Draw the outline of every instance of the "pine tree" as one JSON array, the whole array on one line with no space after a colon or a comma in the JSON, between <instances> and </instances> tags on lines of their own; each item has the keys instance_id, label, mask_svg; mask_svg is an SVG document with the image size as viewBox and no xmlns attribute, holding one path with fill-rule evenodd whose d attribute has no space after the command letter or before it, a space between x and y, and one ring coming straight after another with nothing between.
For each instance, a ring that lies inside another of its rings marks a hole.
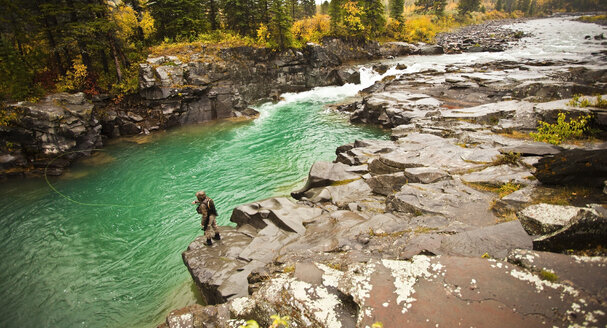
<instances>
[{"instance_id":1,"label":"pine tree","mask_svg":"<svg viewBox=\"0 0 607 328\"><path fill-rule=\"evenodd\" d=\"M338 34L339 32L339 27L342 21L343 17L343 7L342 9L343 0L331 0L329 5L330 25L331 30L333 34Z\"/></svg>"},{"instance_id":2,"label":"pine tree","mask_svg":"<svg viewBox=\"0 0 607 328\"><path fill-rule=\"evenodd\" d=\"M495 9L499 11L502 11L503 9L503 0L497 0L497 2L495 6Z\"/></svg>"},{"instance_id":3,"label":"pine tree","mask_svg":"<svg viewBox=\"0 0 607 328\"><path fill-rule=\"evenodd\" d=\"M303 11L303 16L306 17L310 17L315 15L316 13L316 5L314 0L301 0L301 3Z\"/></svg>"},{"instance_id":4,"label":"pine tree","mask_svg":"<svg viewBox=\"0 0 607 328\"><path fill-rule=\"evenodd\" d=\"M320 8L320 14L324 15L328 15L329 13L329 2L325 0L321 5Z\"/></svg>"},{"instance_id":5,"label":"pine tree","mask_svg":"<svg viewBox=\"0 0 607 328\"><path fill-rule=\"evenodd\" d=\"M292 20L288 13L287 4L286 6L285 0L271 0L270 12L271 16L268 28L270 36L270 45L275 48L284 49L291 47L293 42L293 37L291 33Z\"/></svg>"},{"instance_id":6,"label":"pine tree","mask_svg":"<svg viewBox=\"0 0 607 328\"><path fill-rule=\"evenodd\" d=\"M458 6L458 10L461 15L467 14L467 13L471 12L476 11L479 9L480 5L480 0L460 0L460 2Z\"/></svg>"},{"instance_id":7,"label":"pine tree","mask_svg":"<svg viewBox=\"0 0 607 328\"><path fill-rule=\"evenodd\" d=\"M382 0L359 0L359 3L362 3L363 16L362 17L362 22L365 27L366 32L365 35L368 38L373 38L378 36L384 31L386 23L386 19L384 15L385 9Z\"/></svg>"},{"instance_id":8,"label":"pine tree","mask_svg":"<svg viewBox=\"0 0 607 328\"><path fill-rule=\"evenodd\" d=\"M389 13L391 18L396 19L402 19L403 12L404 8L404 0L390 0L389 3Z\"/></svg>"},{"instance_id":9,"label":"pine tree","mask_svg":"<svg viewBox=\"0 0 607 328\"><path fill-rule=\"evenodd\" d=\"M161 1L155 1L150 3L152 14L156 22L158 36L161 40L165 38L174 39L190 39L201 33L206 32L210 27L206 18L206 13L205 6L203 6L201 0L165 0Z\"/></svg>"}]
</instances>

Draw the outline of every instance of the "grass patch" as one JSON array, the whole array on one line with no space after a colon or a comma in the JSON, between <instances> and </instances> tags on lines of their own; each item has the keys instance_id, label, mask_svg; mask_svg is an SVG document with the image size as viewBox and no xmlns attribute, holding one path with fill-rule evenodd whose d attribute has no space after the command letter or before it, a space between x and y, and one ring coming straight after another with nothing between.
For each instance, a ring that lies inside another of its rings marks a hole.
<instances>
[{"instance_id":1,"label":"grass patch","mask_svg":"<svg viewBox=\"0 0 607 328\"><path fill-rule=\"evenodd\" d=\"M505 165L516 166L520 163L519 162L521 157L521 153L507 152L509 153L504 153L499 155L492 163L493 166L497 166L507 164Z\"/></svg>"},{"instance_id":2,"label":"grass patch","mask_svg":"<svg viewBox=\"0 0 607 328\"><path fill-rule=\"evenodd\" d=\"M295 271L295 267L292 265L288 266L287 266L283 268L283 273L291 273Z\"/></svg>"},{"instance_id":3,"label":"grass patch","mask_svg":"<svg viewBox=\"0 0 607 328\"><path fill-rule=\"evenodd\" d=\"M509 182L507 182L498 188L497 192L500 198L502 198L522 188L521 184L516 184Z\"/></svg>"},{"instance_id":4,"label":"grass patch","mask_svg":"<svg viewBox=\"0 0 607 328\"><path fill-rule=\"evenodd\" d=\"M376 232L371 228L370 227L369 234L370 236L377 237L398 237L396 238L403 236L404 234L412 232L412 230L411 229L407 229L390 233L382 232Z\"/></svg>"},{"instance_id":5,"label":"grass patch","mask_svg":"<svg viewBox=\"0 0 607 328\"><path fill-rule=\"evenodd\" d=\"M593 23L598 21L607 20L607 15L595 15L593 16L584 16L579 18L578 20L580 21Z\"/></svg>"},{"instance_id":6,"label":"grass patch","mask_svg":"<svg viewBox=\"0 0 607 328\"><path fill-rule=\"evenodd\" d=\"M504 213L497 214L498 218L496 220L496 224L508 222L518 220L518 217L516 216L516 212L512 211L508 211Z\"/></svg>"},{"instance_id":7,"label":"grass patch","mask_svg":"<svg viewBox=\"0 0 607 328\"><path fill-rule=\"evenodd\" d=\"M509 182L499 185L495 185L483 183L471 182L464 182L463 183L468 186L476 190L489 192L497 194L501 198L518 190L521 189L522 185Z\"/></svg>"},{"instance_id":8,"label":"grass patch","mask_svg":"<svg viewBox=\"0 0 607 328\"><path fill-rule=\"evenodd\" d=\"M523 140L533 140L533 137L528 133L526 133L519 131L514 130L507 133L499 133L499 135L510 138L514 139Z\"/></svg>"},{"instance_id":9,"label":"grass patch","mask_svg":"<svg viewBox=\"0 0 607 328\"><path fill-rule=\"evenodd\" d=\"M558 281L559 278L558 277L555 273L547 270L542 269L539 274L540 278L547 281L554 282Z\"/></svg>"},{"instance_id":10,"label":"grass patch","mask_svg":"<svg viewBox=\"0 0 607 328\"><path fill-rule=\"evenodd\" d=\"M575 94L569 103L568 101L568 105L574 107L579 107L583 108L588 107L607 108L607 99L604 100L600 94L595 96L597 97L592 101L591 99L584 97L583 99L581 94L576 94L576 96Z\"/></svg>"},{"instance_id":11,"label":"grass patch","mask_svg":"<svg viewBox=\"0 0 607 328\"><path fill-rule=\"evenodd\" d=\"M348 184L355 181L360 180L360 178L356 178L352 179L349 179L337 181L331 183L330 186L339 186Z\"/></svg>"},{"instance_id":12,"label":"grass patch","mask_svg":"<svg viewBox=\"0 0 607 328\"><path fill-rule=\"evenodd\" d=\"M598 194L598 191L590 188L578 186L568 186L566 187L544 187L538 190L533 201L534 204L544 203L556 205L574 205L578 204L583 206L588 203L596 202L601 203L601 199L594 199L596 193L600 198L605 198L605 196Z\"/></svg>"}]
</instances>

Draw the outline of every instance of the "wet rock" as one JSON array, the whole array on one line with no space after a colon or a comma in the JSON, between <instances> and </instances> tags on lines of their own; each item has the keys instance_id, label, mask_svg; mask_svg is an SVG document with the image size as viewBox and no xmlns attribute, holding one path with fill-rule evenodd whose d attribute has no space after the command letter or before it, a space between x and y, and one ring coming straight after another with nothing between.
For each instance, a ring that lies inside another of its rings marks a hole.
<instances>
[{"instance_id":1,"label":"wet rock","mask_svg":"<svg viewBox=\"0 0 607 328\"><path fill-rule=\"evenodd\" d=\"M495 218L489 209L492 197L491 196L480 192L465 185L460 180L447 180L429 184L424 184L410 183L403 186L399 192L394 195L389 197L386 202L388 210L416 214L421 214L425 213L438 214L475 226L482 226L494 223Z\"/></svg>"},{"instance_id":2,"label":"wet rock","mask_svg":"<svg viewBox=\"0 0 607 328\"><path fill-rule=\"evenodd\" d=\"M394 57L410 55L416 54L419 52L419 48L414 45L408 43L402 42L388 42L381 44L380 51L383 57L390 56Z\"/></svg>"},{"instance_id":3,"label":"wet rock","mask_svg":"<svg viewBox=\"0 0 607 328\"><path fill-rule=\"evenodd\" d=\"M599 246L604 247L607 236L607 215L594 209L580 208L577 214L566 223L562 228L551 233L537 238L533 242L534 250L542 250L560 252L571 249L578 250L590 249Z\"/></svg>"},{"instance_id":4,"label":"wet rock","mask_svg":"<svg viewBox=\"0 0 607 328\"><path fill-rule=\"evenodd\" d=\"M565 150L552 156L545 157L538 161L534 166L536 169L533 175L541 182L547 184L570 185L578 185L589 186L599 188L603 187L602 183L607 177L607 147L600 149L573 149Z\"/></svg>"},{"instance_id":5,"label":"wet rock","mask_svg":"<svg viewBox=\"0 0 607 328\"><path fill-rule=\"evenodd\" d=\"M444 53L443 47L439 45L424 45L420 47L419 52L422 55L439 55Z\"/></svg>"},{"instance_id":6,"label":"wet rock","mask_svg":"<svg viewBox=\"0 0 607 328\"><path fill-rule=\"evenodd\" d=\"M516 214L525 229L530 235L541 235L551 233L560 229L577 216L582 209L574 206L568 206L544 204L530 205L518 213Z\"/></svg>"}]
</instances>

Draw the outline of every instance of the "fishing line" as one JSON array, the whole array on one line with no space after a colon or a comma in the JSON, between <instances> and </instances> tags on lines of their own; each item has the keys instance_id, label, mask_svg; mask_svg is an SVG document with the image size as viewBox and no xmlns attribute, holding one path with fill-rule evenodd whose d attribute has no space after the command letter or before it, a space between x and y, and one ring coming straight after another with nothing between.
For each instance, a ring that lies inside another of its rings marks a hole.
<instances>
[{"instance_id":1,"label":"fishing line","mask_svg":"<svg viewBox=\"0 0 607 328\"><path fill-rule=\"evenodd\" d=\"M74 199L57 190L49 180L47 172L50 165L56 160L66 155L91 151L106 151L102 149L92 149L90 150L82 150L70 151L59 155L54 158L49 162L47 164L44 170L44 177L46 182L50 189L60 196L68 201L82 206L101 207L110 207L108 206L126 208L141 207L153 205L166 204L173 204L173 202L154 202L135 204L128 204L106 203L94 203L82 202Z\"/></svg>"}]
</instances>

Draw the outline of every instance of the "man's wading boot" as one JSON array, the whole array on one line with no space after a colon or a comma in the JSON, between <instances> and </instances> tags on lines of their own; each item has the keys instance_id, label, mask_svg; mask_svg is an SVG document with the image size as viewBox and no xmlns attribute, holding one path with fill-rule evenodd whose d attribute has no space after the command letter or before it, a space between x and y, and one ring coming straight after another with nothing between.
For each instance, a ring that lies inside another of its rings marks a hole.
<instances>
[{"instance_id":1,"label":"man's wading boot","mask_svg":"<svg viewBox=\"0 0 607 328\"><path fill-rule=\"evenodd\" d=\"M212 246L212 242L210 238L208 238L206 242L206 243L208 246Z\"/></svg>"},{"instance_id":2,"label":"man's wading boot","mask_svg":"<svg viewBox=\"0 0 607 328\"><path fill-rule=\"evenodd\" d=\"M213 238L215 240L220 240L221 238L218 232L216 232Z\"/></svg>"}]
</instances>

